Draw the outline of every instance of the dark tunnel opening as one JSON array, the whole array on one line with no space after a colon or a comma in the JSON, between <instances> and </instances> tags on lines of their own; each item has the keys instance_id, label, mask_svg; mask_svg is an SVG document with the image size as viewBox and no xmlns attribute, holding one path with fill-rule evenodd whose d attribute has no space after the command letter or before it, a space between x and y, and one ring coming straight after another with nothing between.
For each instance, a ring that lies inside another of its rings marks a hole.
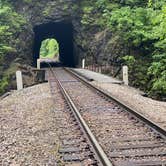
<instances>
[{"instance_id":1,"label":"dark tunnel opening","mask_svg":"<svg viewBox=\"0 0 166 166\"><path fill-rule=\"evenodd\" d=\"M40 49L42 41L48 38L52 38L56 39L59 44L59 55L60 61L63 66L71 67L75 67L77 65L75 61L74 53L73 34L73 28L72 23L68 22L49 22L51 23L43 24L39 25L34 27L35 38L34 39L33 58L33 65L36 66L37 59L40 57Z\"/></svg>"}]
</instances>

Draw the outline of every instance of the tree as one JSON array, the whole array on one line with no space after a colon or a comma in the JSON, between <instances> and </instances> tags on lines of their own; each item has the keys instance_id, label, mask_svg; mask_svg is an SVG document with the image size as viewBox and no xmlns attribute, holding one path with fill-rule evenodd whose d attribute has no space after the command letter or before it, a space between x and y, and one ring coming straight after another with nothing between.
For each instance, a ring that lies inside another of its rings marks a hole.
<instances>
[{"instance_id":1,"label":"tree","mask_svg":"<svg viewBox=\"0 0 166 166\"><path fill-rule=\"evenodd\" d=\"M7 56L8 55L14 55L17 51L16 44L19 42L17 38L19 34L22 30L22 28L25 24L26 22L24 18L13 10L12 6L6 1L4 0L0 0L0 94L1 92L2 94L9 84L10 76L5 73L5 66L9 65L11 64L6 64L5 59Z\"/></svg>"},{"instance_id":2,"label":"tree","mask_svg":"<svg viewBox=\"0 0 166 166\"><path fill-rule=\"evenodd\" d=\"M40 57L43 58L54 58L59 56L59 46L58 42L54 39L47 39L43 41L42 42L40 50Z\"/></svg>"}]
</instances>

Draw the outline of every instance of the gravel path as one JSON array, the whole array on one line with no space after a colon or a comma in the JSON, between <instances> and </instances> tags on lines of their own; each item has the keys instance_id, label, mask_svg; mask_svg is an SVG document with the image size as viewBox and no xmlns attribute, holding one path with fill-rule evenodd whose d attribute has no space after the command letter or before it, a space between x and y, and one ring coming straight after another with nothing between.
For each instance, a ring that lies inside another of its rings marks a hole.
<instances>
[{"instance_id":1,"label":"gravel path","mask_svg":"<svg viewBox=\"0 0 166 166\"><path fill-rule=\"evenodd\" d=\"M117 84L118 82L116 79L97 73L83 69L75 69L77 72L87 76L88 77L93 79L95 80L91 83L99 87L108 92L113 96L125 103L127 105L133 108L144 115L160 125L162 127L166 129L166 102L162 102L154 100L150 98L144 97L142 96L140 91L134 88L128 86Z\"/></svg>"},{"instance_id":2,"label":"gravel path","mask_svg":"<svg viewBox=\"0 0 166 166\"><path fill-rule=\"evenodd\" d=\"M15 92L11 95L0 101L0 165L4 166L13 165L13 166L20 165L56 165L56 160L58 156L57 152L59 144L58 129L56 122L56 114L53 109L56 103L53 104L53 101L49 90L49 86L47 83L31 87L18 92ZM62 105L56 105L56 110L61 109Z\"/></svg>"}]
</instances>

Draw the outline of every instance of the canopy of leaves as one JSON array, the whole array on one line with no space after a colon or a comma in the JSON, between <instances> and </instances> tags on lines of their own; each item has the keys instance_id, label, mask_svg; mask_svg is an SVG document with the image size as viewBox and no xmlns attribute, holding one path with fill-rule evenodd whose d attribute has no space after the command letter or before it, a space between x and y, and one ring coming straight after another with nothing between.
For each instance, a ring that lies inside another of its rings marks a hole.
<instances>
[{"instance_id":1,"label":"canopy of leaves","mask_svg":"<svg viewBox=\"0 0 166 166\"><path fill-rule=\"evenodd\" d=\"M3 0L0 0L0 93L4 92L9 83L8 84L9 78L10 76L4 74L5 69L5 65L6 66L10 64L6 64L5 60L6 56L10 54L10 56L16 53L17 51L17 45L19 41L17 40L18 36L26 22L22 16L15 12L11 5L7 1Z\"/></svg>"},{"instance_id":2,"label":"canopy of leaves","mask_svg":"<svg viewBox=\"0 0 166 166\"><path fill-rule=\"evenodd\" d=\"M135 86L145 90L153 96L156 96L160 98L166 98L166 34L166 0L147 0L143 1L137 0L95 0L89 0L89 3L84 4L84 8L83 12L82 23L84 25L91 23L96 23L102 27L100 28L109 28L114 38L116 37L120 39L119 43L123 43L123 47L127 47L128 53L123 55L124 56L123 60L125 64L129 65L131 77L130 80L131 84ZM97 17L90 13L97 13Z\"/></svg>"},{"instance_id":3,"label":"canopy of leaves","mask_svg":"<svg viewBox=\"0 0 166 166\"><path fill-rule=\"evenodd\" d=\"M4 2L0 1L0 55L1 57L5 55L5 54L10 52L15 51L15 46L13 41L13 37L19 34L19 32L23 29L21 29L24 24L25 24L25 20L20 15L15 12L9 4Z\"/></svg>"}]
</instances>

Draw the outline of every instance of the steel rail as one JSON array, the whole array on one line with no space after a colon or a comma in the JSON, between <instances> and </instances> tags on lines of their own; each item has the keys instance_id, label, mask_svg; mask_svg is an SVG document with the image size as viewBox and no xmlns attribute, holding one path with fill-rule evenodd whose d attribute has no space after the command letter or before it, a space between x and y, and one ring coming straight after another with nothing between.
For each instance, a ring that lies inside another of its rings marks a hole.
<instances>
[{"instance_id":1,"label":"steel rail","mask_svg":"<svg viewBox=\"0 0 166 166\"><path fill-rule=\"evenodd\" d=\"M91 89L95 91L97 91L104 96L112 100L116 103L123 108L132 115L139 120L140 120L145 124L146 124L155 132L159 134L165 139L166 139L166 130L157 124L153 121L143 115L137 111L127 105L118 99L113 96L109 93L100 88L97 87L88 82L88 81L81 76L76 73L73 69L65 68L64 69L71 74L76 78L78 79L87 86Z\"/></svg>"},{"instance_id":2,"label":"steel rail","mask_svg":"<svg viewBox=\"0 0 166 166\"><path fill-rule=\"evenodd\" d=\"M79 123L80 123L82 129L83 127L84 131L88 138L90 143L91 143L99 160L102 165L107 166L113 166L113 165L102 148L99 144L97 140L91 131L89 127L86 123L85 121L82 117L79 111L76 107L74 103L70 97L61 83L57 78L53 70L52 69L51 65L49 64L50 69L57 82L58 85L65 99L68 103L70 107L74 114L74 115Z\"/></svg>"}]
</instances>

